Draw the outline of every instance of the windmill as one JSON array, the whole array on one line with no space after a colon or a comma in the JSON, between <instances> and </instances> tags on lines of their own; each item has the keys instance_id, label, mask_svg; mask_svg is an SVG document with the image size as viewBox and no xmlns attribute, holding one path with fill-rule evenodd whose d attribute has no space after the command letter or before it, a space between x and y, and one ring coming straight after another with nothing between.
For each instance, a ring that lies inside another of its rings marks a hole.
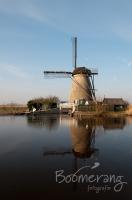
<instances>
[{"instance_id":1,"label":"windmill","mask_svg":"<svg viewBox=\"0 0 132 200\"><path fill-rule=\"evenodd\" d=\"M94 80L94 76L98 74L97 69L89 69L85 67L77 67L77 37L74 37L73 40L73 70L72 72L66 71L44 71L44 77L47 78L69 78L72 80L72 84L69 101L70 103L74 103L77 101L82 99L89 102L89 103L95 101L96 103L95 91Z\"/></svg>"}]
</instances>

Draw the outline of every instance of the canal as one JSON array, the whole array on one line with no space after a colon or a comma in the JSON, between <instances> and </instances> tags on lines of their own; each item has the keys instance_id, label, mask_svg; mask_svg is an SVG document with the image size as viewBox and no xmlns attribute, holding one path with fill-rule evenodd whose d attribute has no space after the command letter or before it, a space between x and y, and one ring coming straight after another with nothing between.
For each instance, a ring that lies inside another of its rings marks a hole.
<instances>
[{"instance_id":1,"label":"canal","mask_svg":"<svg viewBox=\"0 0 132 200\"><path fill-rule=\"evenodd\" d=\"M7 199L25 199L48 199L52 198L67 199L71 197L73 199L86 199L90 198L95 199L114 199L123 198L127 200L131 199L132 193L132 118L83 118L77 119L66 116L51 115L47 116L1 116L0 119L0 194L2 200Z\"/></svg>"}]
</instances>

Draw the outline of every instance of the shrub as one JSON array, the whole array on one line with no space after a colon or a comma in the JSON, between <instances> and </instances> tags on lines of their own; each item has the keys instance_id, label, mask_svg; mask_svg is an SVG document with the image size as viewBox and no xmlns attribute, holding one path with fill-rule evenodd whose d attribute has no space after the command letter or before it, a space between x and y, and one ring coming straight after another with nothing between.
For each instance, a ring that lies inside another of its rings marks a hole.
<instances>
[{"instance_id":1,"label":"shrub","mask_svg":"<svg viewBox=\"0 0 132 200\"><path fill-rule=\"evenodd\" d=\"M28 101L27 104L28 107L31 112L32 108L36 108L34 109L38 110L42 109L43 104L46 108L52 108L57 107L57 105L59 102L59 98L55 96L48 96L50 97L42 98L43 97L33 99Z\"/></svg>"}]
</instances>

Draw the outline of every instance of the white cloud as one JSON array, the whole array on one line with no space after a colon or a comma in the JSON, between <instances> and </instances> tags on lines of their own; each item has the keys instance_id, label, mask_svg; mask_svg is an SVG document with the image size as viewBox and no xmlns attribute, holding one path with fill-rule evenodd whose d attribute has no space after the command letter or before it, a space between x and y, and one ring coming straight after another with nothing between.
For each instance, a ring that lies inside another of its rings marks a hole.
<instances>
[{"instance_id":1,"label":"white cloud","mask_svg":"<svg viewBox=\"0 0 132 200\"><path fill-rule=\"evenodd\" d=\"M12 15L16 15L26 17L30 19L45 23L53 23L50 20L49 12L46 12L46 11L43 6L42 8L36 0L36 2L33 0L15 0L0 0L0 8L1 12Z\"/></svg>"},{"instance_id":2,"label":"white cloud","mask_svg":"<svg viewBox=\"0 0 132 200\"><path fill-rule=\"evenodd\" d=\"M121 65L123 62L123 66L126 67L132 67L132 60L124 58L118 57L117 58L117 59L120 63L121 61Z\"/></svg>"},{"instance_id":3,"label":"white cloud","mask_svg":"<svg viewBox=\"0 0 132 200\"><path fill-rule=\"evenodd\" d=\"M132 67L132 61L129 61L128 63L128 67Z\"/></svg>"},{"instance_id":4,"label":"white cloud","mask_svg":"<svg viewBox=\"0 0 132 200\"><path fill-rule=\"evenodd\" d=\"M112 1L106 2L103 1L103 7L101 3L97 1L96 3L91 3L87 1L82 2L78 0L75 5L74 4L74 1L56 0L57 1L49 0L48 1L44 0L0 0L0 11L11 15L15 15L25 17L29 19L34 20L38 22L44 23L59 30L67 33L80 35L81 34L87 36L98 37L113 36L113 35L126 40L132 40L131 12L130 6L126 4L124 6L120 5L118 1L116 2ZM80 16L78 13L80 13L80 9L84 10L83 11ZM75 6L75 10L73 10L73 5ZM125 16L124 11L128 13ZM120 7L116 11L116 7ZM104 9L102 13L102 8ZM87 28L89 28L88 30L87 32ZM115 10L114 7L115 4Z\"/></svg>"},{"instance_id":5,"label":"white cloud","mask_svg":"<svg viewBox=\"0 0 132 200\"><path fill-rule=\"evenodd\" d=\"M120 21L113 23L113 25L112 29L114 34L121 39L128 41L132 41L132 27L130 19L126 19L122 18Z\"/></svg>"},{"instance_id":6,"label":"white cloud","mask_svg":"<svg viewBox=\"0 0 132 200\"><path fill-rule=\"evenodd\" d=\"M17 67L13 65L7 64L0 64L1 74L1 76L3 72L3 76L5 74L9 75L13 75L13 77L20 79L28 79L29 77L29 76L26 72L22 71L20 67Z\"/></svg>"}]
</instances>

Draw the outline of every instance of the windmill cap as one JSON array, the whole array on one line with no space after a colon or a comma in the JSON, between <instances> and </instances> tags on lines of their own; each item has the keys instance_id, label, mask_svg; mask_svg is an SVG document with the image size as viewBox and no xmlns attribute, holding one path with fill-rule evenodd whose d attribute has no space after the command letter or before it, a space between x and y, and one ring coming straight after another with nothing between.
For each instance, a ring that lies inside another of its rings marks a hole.
<instances>
[{"instance_id":1,"label":"windmill cap","mask_svg":"<svg viewBox=\"0 0 132 200\"><path fill-rule=\"evenodd\" d=\"M78 67L73 71L72 75L81 74L86 74L91 75L91 70L88 69L84 67Z\"/></svg>"}]
</instances>

